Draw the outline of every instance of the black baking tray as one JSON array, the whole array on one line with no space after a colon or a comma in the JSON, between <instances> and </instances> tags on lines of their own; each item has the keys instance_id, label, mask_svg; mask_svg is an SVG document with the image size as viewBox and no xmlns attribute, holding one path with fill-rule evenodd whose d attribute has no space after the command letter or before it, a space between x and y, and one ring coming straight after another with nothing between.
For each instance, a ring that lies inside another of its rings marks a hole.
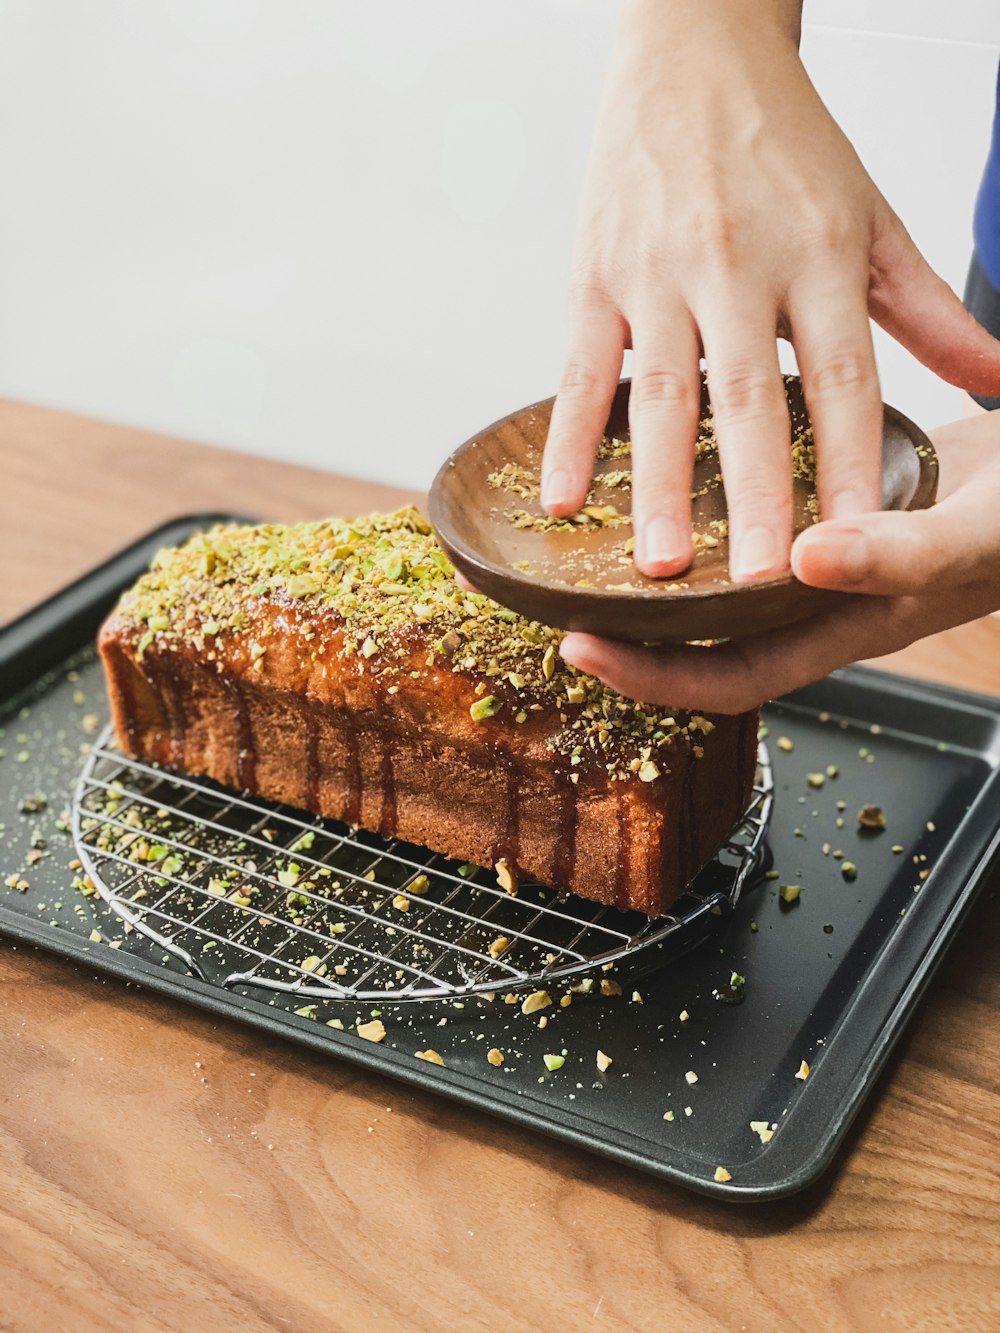
<instances>
[{"instance_id":1,"label":"black baking tray","mask_svg":"<svg viewBox=\"0 0 1000 1333\"><path fill-rule=\"evenodd\" d=\"M408 1081L699 1191L734 1201L756 1201L791 1194L815 1180L829 1163L957 929L1000 855L1000 714L997 700L860 668L845 669L764 710L777 786L770 841L778 878L757 884L705 944L633 982L616 998L574 996L571 1006L549 1008L545 1029L501 998L379 1005L388 1036L377 1046L348 1031L371 1007L347 1001L324 1001L311 1019L294 1014L295 997L221 990L197 979L151 942L129 934L101 901L72 889L74 851L64 817L89 740L106 719L103 685L91 646L100 618L156 551L225 516L201 515L167 524L0 632L0 932L230 1018ZM882 834L858 831L857 810L867 802L883 807L889 824ZM802 886L797 904L786 907L777 890L788 882ZM752 1119L777 1126L766 1145L748 1127ZM494 1069L484 1057L492 1045L507 1051L506 1065ZM541 1056L564 1051L565 1065L550 1074ZM414 1058L429 1046L442 1054L444 1068ZM595 1066L599 1047L614 1059L604 1075ZM841 875L843 859L859 867L855 881ZM735 994L729 984L734 971L747 979ZM794 1077L804 1059L811 1068L805 1081ZM824 774L823 787L810 786L809 775ZM45 855L28 864L32 844ZM715 1182L719 1165L732 1180ZM325 1025L340 1017L345 1032Z\"/></svg>"}]
</instances>

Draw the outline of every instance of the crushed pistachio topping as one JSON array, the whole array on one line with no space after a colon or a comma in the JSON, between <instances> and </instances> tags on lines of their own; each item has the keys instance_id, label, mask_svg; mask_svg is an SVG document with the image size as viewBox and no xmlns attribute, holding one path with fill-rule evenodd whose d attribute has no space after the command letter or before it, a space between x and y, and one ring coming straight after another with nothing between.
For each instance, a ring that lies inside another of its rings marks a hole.
<instances>
[{"instance_id":1,"label":"crushed pistachio topping","mask_svg":"<svg viewBox=\"0 0 1000 1333\"><path fill-rule=\"evenodd\" d=\"M875 831L884 830L887 826L887 819L881 807L873 804L865 804L859 811L857 818L859 826L864 829Z\"/></svg>"},{"instance_id":2,"label":"crushed pistachio topping","mask_svg":"<svg viewBox=\"0 0 1000 1333\"><path fill-rule=\"evenodd\" d=\"M518 889L518 879L509 861L505 857L497 861L495 868L498 883L510 896L516 896Z\"/></svg>"},{"instance_id":3,"label":"crushed pistachio topping","mask_svg":"<svg viewBox=\"0 0 1000 1333\"><path fill-rule=\"evenodd\" d=\"M524 1001L521 1007L522 1013L527 1016L539 1011L551 1005L552 1001L547 991L543 990L539 990L530 994Z\"/></svg>"},{"instance_id":4,"label":"crushed pistachio topping","mask_svg":"<svg viewBox=\"0 0 1000 1333\"><path fill-rule=\"evenodd\" d=\"M728 1169L722 1166L717 1166L714 1173L714 1180L719 1183L728 1183L732 1178L731 1174Z\"/></svg>"},{"instance_id":5,"label":"crushed pistachio topping","mask_svg":"<svg viewBox=\"0 0 1000 1333\"><path fill-rule=\"evenodd\" d=\"M356 1031L358 1036L366 1040L376 1043L382 1042L386 1035L386 1030L384 1025L380 1019L375 1019L365 1023L359 1023L356 1027Z\"/></svg>"},{"instance_id":6,"label":"crushed pistachio topping","mask_svg":"<svg viewBox=\"0 0 1000 1333\"><path fill-rule=\"evenodd\" d=\"M413 508L373 515L350 522L334 519L309 523L216 528L195 536L182 547L160 551L150 570L122 597L118 612L134 626L136 655L193 645L210 660L265 674L268 668L268 647L280 631L262 611L273 607L309 645L314 660L321 661L327 635L337 633L337 651L359 671L385 680L388 708L398 681L413 670L413 646L429 645L419 676L448 671L470 678L469 713L488 737L512 721L526 721L548 707L551 726L547 746L575 766L597 757L612 778L650 781L670 768L662 760L671 745L684 744L714 725L706 719L627 700L602 682L571 667L559 654L562 632L528 620L481 595L462 591L426 520Z\"/></svg>"},{"instance_id":7,"label":"crushed pistachio topping","mask_svg":"<svg viewBox=\"0 0 1000 1333\"><path fill-rule=\"evenodd\" d=\"M606 1072L613 1062L612 1058L598 1048L596 1059L597 1067L600 1072Z\"/></svg>"}]
</instances>

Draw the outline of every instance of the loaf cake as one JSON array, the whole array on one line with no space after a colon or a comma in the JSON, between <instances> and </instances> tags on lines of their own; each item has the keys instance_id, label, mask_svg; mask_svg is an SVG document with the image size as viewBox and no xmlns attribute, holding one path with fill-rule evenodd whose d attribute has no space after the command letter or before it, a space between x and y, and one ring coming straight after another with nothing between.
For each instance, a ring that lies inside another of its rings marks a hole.
<instances>
[{"instance_id":1,"label":"loaf cake","mask_svg":"<svg viewBox=\"0 0 1000 1333\"><path fill-rule=\"evenodd\" d=\"M522 877L652 915L662 915L728 835L749 804L756 765L757 713L712 718L635 703L561 660L559 633L457 587L449 561L417 510L356 520L215 528L157 556L150 571L124 594L99 635L118 744L130 754L484 866L497 867L499 880L513 893Z\"/></svg>"}]
</instances>

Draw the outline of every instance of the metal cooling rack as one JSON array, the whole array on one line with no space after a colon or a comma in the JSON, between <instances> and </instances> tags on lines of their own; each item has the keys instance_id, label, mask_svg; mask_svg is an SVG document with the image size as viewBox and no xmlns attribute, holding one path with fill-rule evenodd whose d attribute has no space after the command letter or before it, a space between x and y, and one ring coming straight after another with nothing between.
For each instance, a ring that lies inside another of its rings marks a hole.
<instances>
[{"instance_id":1,"label":"metal cooling rack","mask_svg":"<svg viewBox=\"0 0 1000 1333\"><path fill-rule=\"evenodd\" d=\"M752 803L739 826L666 917L652 919L523 882L516 897L504 892L484 869L456 864L431 852L140 762L120 752L108 727L91 749L78 783L71 813L78 858L99 894L129 927L154 941L203 979L228 988L261 988L314 998L392 1001L430 999L545 985L667 946L690 947L709 926L708 918L734 906L746 882L762 868L773 793L771 765L763 742Z\"/></svg>"}]
</instances>

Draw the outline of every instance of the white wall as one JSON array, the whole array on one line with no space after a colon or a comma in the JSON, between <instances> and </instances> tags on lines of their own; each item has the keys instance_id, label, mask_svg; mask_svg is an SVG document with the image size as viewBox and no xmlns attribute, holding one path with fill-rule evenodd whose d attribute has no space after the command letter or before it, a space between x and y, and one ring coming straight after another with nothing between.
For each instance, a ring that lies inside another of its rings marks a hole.
<instances>
[{"instance_id":1,"label":"white wall","mask_svg":"<svg viewBox=\"0 0 1000 1333\"><path fill-rule=\"evenodd\" d=\"M564 290L579 180L617 6L603 0L38 0L0 0L0 393L386 480L426 485L444 453L492 418L552 390L562 355ZM1000 32L997 0L808 0L804 54L822 93L932 262L960 289L968 259L971 207L988 140ZM885 396L928 425L957 414L956 396L897 350L882 347Z\"/></svg>"}]
</instances>

